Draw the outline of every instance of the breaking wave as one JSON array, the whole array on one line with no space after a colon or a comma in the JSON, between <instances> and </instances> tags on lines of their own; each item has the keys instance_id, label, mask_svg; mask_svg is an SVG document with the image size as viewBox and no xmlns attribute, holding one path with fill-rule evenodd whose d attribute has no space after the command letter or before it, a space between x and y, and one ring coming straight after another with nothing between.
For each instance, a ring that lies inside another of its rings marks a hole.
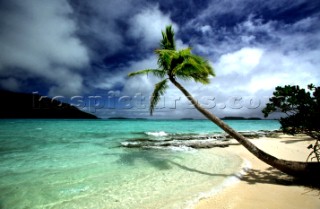
<instances>
[{"instance_id":1,"label":"breaking wave","mask_svg":"<svg viewBox=\"0 0 320 209\"><path fill-rule=\"evenodd\" d=\"M168 136L168 133L167 133L163 131L158 131L160 132L145 132L146 135L150 136L161 137Z\"/></svg>"}]
</instances>

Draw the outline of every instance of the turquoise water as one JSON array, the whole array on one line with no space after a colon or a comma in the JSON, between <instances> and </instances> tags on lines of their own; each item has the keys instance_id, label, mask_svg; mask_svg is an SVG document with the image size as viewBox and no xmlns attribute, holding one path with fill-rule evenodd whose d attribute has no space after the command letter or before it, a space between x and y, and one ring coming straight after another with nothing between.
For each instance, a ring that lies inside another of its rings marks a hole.
<instances>
[{"instance_id":1,"label":"turquoise water","mask_svg":"<svg viewBox=\"0 0 320 209\"><path fill-rule=\"evenodd\" d=\"M185 208L202 193L212 190L239 170L242 163L242 159L222 149L216 149L214 153L205 150L183 149L132 149L121 147L121 142L136 139L153 139L165 134L209 134L221 131L216 126L206 120L175 121L123 120L0 120L0 209L45 208L113 208ZM227 121L230 125L239 131L273 130L280 128L277 121Z\"/></svg>"}]
</instances>

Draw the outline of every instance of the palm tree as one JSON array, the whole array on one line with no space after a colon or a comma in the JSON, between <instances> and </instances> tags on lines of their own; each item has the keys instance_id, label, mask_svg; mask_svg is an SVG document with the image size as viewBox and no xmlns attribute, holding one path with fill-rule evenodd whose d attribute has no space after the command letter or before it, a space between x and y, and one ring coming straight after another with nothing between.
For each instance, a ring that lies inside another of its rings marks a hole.
<instances>
[{"instance_id":1,"label":"palm tree","mask_svg":"<svg viewBox=\"0 0 320 209\"><path fill-rule=\"evenodd\" d=\"M205 84L209 84L210 82L209 76L215 76L213 69L207 61L201 57L192 54L190 48L180 50L176 50L174 35L174 32L171 26L167 26L165 31L162 31L162 39L160 43L160 49L154 50L158 57L158 69L147 69L135 72L129 74L129 76L134 76L144 74L151 74L164 80L156 84L150 101L150 114L152 115L155 107L159 101L161 96L165 93L168 87L168 81L175 85L187 98L194 106L199 111L207 118L217 125L232 137L234 138L247 149L258 158L264 162L281 171L290 175L298 177L318 177L320 173L320 164L313 162L301 162L282 160L268 154L257 147L242 135L234 130L230 126L213 114L202 107L191 95L176 79L191 80Z\"/></svg>"}]
</instances>

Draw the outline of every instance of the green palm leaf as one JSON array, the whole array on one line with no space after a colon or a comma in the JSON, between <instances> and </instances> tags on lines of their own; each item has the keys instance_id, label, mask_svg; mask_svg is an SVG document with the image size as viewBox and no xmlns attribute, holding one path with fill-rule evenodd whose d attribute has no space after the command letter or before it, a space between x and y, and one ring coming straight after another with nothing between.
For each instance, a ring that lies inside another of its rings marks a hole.
<instances>
[{"instance_id":1,"label":"green palm leaf","mask_svg":"<svg viewBox=\"0 0 320 209\"><path fill-rule=\"evenodd\" d=\"M160 98L165 92L168 87L167 80L168 79L166 79L156 84L150 101L150 115L152 115L154 110L156 106L160 100Z\"/></svg>"},{"instance_id":2,"label":"green palm leaf","mask_svg":"<svg viewBox=\"0 0 320 209\"><path fill-rule=\"evenodd\" d=\"M212 68L207 61L203 60L204 59L198 60L198 58L194 56L192 56L187 59L184 60L184 62L176 66L176 67L173 71L175 76L182 79L187 80L193 79L194 81L206 84L210 83L209 77L211 76L215 76L214 72Z\"/></svg>"},{"instance_id":3,"label":"green palm leaf","mask_svg":"<svg viewBox=\"0 0 320 209\"><path fill-rule=\"evenodd\" d=\"M167 73L169 72L171 68L171 64L176 52L175 50L161 49L157 50L155 50L155 52L158 56L158 63L159 67L166 71Z\"/></svg>"},{"instance_id":4,"label":"green palm leaf","mask_svg":"<svg viewBox=\"0 0 320 209\"><path fill-rule=\"evenodd\" d=\"M164 49L160 49L155 51L159 58L158 61L158 65L166 71L169 76L175 76L184 80L189 80L193 79L194 81L206 84L210 83L209 76L215 76L214 72L208 61L202 58L191 53L191 48L187 48L179 51Z\"/></svg>"},{"instance_id":5,"label":"green palm leaf","mask_svg":"<svg viewBox=\"0 0 320 209\"><path fill-rule=\"evenodd\" d=\"M176 47L174 37L174 33L173 29L171 25L170 25L168 26L167 26L165 31L166 32L162 31L162 35L163 39L160 42L160 46L162 49L166 49L175 50Z\"/></svg>"},{"instance_id":6,"label":"green palm leaf","mask_svg":"<svg viewBox=\"0 0 320 209\"><path fill-rule=\"evenodd\" d=\"M129 77L132 77L138 75L148 75L149 73L157 77L162 78L166 75L166 72L162 70L158 69L144 69L146 70L142 70L134 72L128 74Z\"/></svg>"}]
</instances>

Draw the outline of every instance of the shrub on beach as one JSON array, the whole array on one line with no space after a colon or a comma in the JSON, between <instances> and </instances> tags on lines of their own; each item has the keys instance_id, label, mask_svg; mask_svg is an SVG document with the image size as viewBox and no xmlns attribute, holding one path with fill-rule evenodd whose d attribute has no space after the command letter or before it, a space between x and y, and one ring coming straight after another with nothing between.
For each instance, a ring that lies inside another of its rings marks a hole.
<instances>
[{"instance_id":1,"label":"shrub on beach","mask_svg":"<svg viewBox=\"0 0 320 209\"><path fill-rule=\"evenodd\" d=\"M285 114L285 117L281 117L279 120L281 128L284 133L295 135L294 134L302 133L308 135L317 140L314 144L307 147L312 150L308 159L312 160L316 159L320 163L320 148L319 144L320 136L320 124L318 121L320 117L320 87L310 84L307 89L300 88L297 84L296 86L287 85L283 87L277 86L272 96L269 100L269 102L263 110L264 116L266 117L270 114L274 112L281 112Z\"/></svg>"}]
</instances>

